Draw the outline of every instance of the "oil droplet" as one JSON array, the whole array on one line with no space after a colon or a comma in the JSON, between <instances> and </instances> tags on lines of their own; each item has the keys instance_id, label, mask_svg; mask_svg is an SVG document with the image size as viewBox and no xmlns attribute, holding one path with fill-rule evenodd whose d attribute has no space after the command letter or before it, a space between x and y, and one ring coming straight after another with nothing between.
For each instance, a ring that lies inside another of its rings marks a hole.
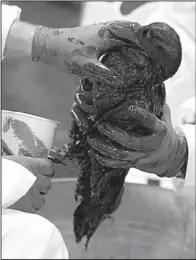
<instances>
[{"instance_id":1,"label":"oil droplet","mask_svg":"<svg viewBox=\"0 0 196 260\"><path fill-rule=\"evenodd\" d=\"M104 27L102 28L98 31L98 36L102 38L104 37L107 31L107 28Z\"/></svg>"},{"instance_id":2,"label":"oil droplet","mask_svg":"<svg viewBox=\"0 0 196 260\"><path fill-rule=\"evenodd\" d=\"M84 42L76 39L75 37L71 36L72 37L68 37L68 41L78 45L84 45Z\"/></svg>"}]
</instances>

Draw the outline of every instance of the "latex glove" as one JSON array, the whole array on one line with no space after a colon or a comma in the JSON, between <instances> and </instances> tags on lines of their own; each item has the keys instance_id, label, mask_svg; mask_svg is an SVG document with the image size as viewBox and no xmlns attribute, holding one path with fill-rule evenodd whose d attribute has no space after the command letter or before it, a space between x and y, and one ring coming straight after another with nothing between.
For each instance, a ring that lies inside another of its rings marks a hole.
<instances>
[{"instance_id":1,"label":"latex glove","mask_svg":"<svg viewBox=\"0 0 196 260\"><path fill-rule=\"evenodd\" d=\"M72 118L77 126L83 131L83 133L87 132L89 126L87 118L92 116L93 114L93 103L92 88L92 84L88 82L88 84L85 84L85 81L89 81L86 79L84 80L80 80L80 83L76 91L74 98L74 102L71 109L71 114ZM74 125L72 125L72 127L71 131L74 131ZM88 86L88 88L86 87L84 86Z\"/></svg>"},{"instance_id":2,"label":"latex glove","mask_svg":"<svg viewBox=\"0 0 196 260\"><path fill-rule=\"evenodd\" d=\"M175 177L184 166L186 171L186 166L188 154L188 148L186 140L183 134L176 131L173 127L171 120L170 109L166 104L163 109L164 111L162 121L147 111L136 106L131 106L129 110L131 117L135 120L142 126L144 126L150 130L151 134L147 136L137 135L133 133L128 133L121 129L121 128L106 122L99 123L98 128L103 137L101 138L89 138L88 142L93 149L92 153L103 166L114 168L128 168L133 167L143 171L156 174L161 177Z\"/></svg>"},{"instance_id":3,"label":"latex glove","mask_svg":"<svg viewBox=\"0 0 196 260\"><path fill-rule=\"evenodd\" d=\"M130 46L124 39L121 41L120 37L116 37L111 33L116 31L117 27L119 32L121 27L123 31L127 28L130 32L132 22L113 21L115 22L109 22L90 25L72 28L55 29L43 27L37 27L34 35L32 47L32 59L35 60L54 65L62 69L63 71L71 73L80 77L96 80L109 84L121 84L121 76L115 71L109 70L99 62L99 58L104 54L118 47L126 46Z\"/></svg>"},{"instance_id":4,"label":"latex glove","mask_svg":"<svg viewBox=\"0 0 196 260\"><path fill-rule=\"evenodd\" d=\"M35 158L26 157L22 156L4 156L4 158L15 161L25 167L34 174L37 178L34 185L31 188L24 196L13 205L9 208L21 211L33 213L37 210L40 210L43 206L45 202L44 197L47 193L51 187L51 182L50 177L54 176L55 170L52 162L47 159Z\"/></svg>"}]
</instances>

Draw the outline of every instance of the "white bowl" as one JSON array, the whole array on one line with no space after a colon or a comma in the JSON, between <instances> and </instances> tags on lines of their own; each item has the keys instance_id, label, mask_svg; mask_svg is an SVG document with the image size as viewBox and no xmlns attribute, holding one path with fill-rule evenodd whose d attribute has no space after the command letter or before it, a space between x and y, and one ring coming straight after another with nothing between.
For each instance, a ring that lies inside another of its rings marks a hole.
<instances>
[{"instance_id":1,"label":"white bowl","mask_svg":"<svg viewBox=\"0 0 196 260\"><path fill-rule=\"evenodd\" d=\"M3 145L6 145L8 149L12 152L13 155L21 155L40 158L47 158L53 143L56 131L60 123L55 121L40 117L29 114L19 112L4 110L2 110L2 139Z\"/></svg>"}]
</instances>

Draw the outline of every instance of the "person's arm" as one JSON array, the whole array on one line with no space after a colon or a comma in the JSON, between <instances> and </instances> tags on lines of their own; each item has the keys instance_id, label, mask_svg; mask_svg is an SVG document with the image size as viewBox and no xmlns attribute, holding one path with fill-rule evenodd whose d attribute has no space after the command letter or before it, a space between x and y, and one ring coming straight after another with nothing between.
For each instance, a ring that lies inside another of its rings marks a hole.
<instances>
[{"instance_id":1,"label":"person's arm","mask_svg":"<svg viewBox=\"0 0 196 260\"><path fill-rule=\"evenodd\" d=\"M7 57L27 57L31 58L32 54L32 44L34 36L37 26L32 24L27 23L16 19L12 24L8 34L4 51L4 55Z\"/></svg>"},{"instance_id":2,"label":"person's arm","mask_svg":"<svg viewBox=\"0 0 196 260\"><path fill-rule=\"evenodd\" d=\"M195 125L187 125L189 124L182 126L181 127L185 134L188 146L188 154L189 152L188 158L186 174L185 179L185 185L188 185L195 186L195 150Z\"/></svg>"},{"instance_id":3,"label":"person's arm","mask_svg":"<svg viewBox=\"0 0 196 260\"><path fill-rule=\"evenodd\" d=\"M3 56L6 43L9 32L12 25L15 20L20 18L21 10L19 7L15 6L11 6L3 4L2 5L2 56Z\"/></svg>"},{"instance_id":4,"label":"person's arm","mask_svg":"<svg viewBox=\"0 0 196 260\"><path fill-rule=\"evenodd\" d=\"M193 187L195 187L195 134L195 96L192 96L192 97L184 101L178 110L178 114L179 114L177 119L180 131L183 133L186 139L187 144L188 148L188 155L186 163L184 170L185 170L184 175L185 175L183 180L178 178L174 178L174 186L177 191L180 191L187 190L188 186L193 192Z\"/></svg>"},{"instance_id":5,"label":"person's arm","mask_svg":"<svg viewBox=\"0 0 196 260\"><path fill-rule=\"evenodd\" d=\"M127 46L127 43L120 39L114 38L111 33L112 29L116 26L123 28L125 22L111 22L95 24L81 27L67 28L48 28L43 26L30 24L19 20L19 16L16 11L17 7L14 7L15 13L11 14L10 10L12 10L13 6L7 6L3 5L3 26L5 33L3 32L3 49L5 57L28 57L30 60L52 65L57 67L65 72L81 77L90 78L107 84L118 85L122 83L121 75L114 70L106 68L100 61L99 58L104 54L117 47ZM126 26L130 26L130 22L126 22Z\"/></svg>"},{"instance_id":6,"label":"person's arm","mask_svg":"<svg viewBox=\"0 0 196 260\"><path fill-rule=\"evenodd\" d=\"M195 187L195 173L196 175L195 168L195 134L196 128L195 130L195 125L187 124L180 126L181 129L184 133L187 141L188 149L188 157L185 175L185 179L183 180L176 178L174 180L174 185L176 190L178 191L182 190L181 191L185 188L189 187L191 188Z\"/></svg>"}]
</instances>

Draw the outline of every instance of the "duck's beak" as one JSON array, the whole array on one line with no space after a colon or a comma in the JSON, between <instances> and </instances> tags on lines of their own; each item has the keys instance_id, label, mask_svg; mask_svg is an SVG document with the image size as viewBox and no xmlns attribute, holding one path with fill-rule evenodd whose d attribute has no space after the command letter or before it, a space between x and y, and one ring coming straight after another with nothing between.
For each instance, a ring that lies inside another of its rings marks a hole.
<instances>
[{"instance_id":1,"label":"duck's beak","mask_svg":"<svg viewBox=\"0 0 196 260\"><path fill-rule=\"evenodd\" d=\"M168 32L168 30L170 27L166 24L162 22L155 22L157 23L152 23L148 25L148 27L153 29L156 30Z\"/></svg>"},{"instance_id":2,"label":"duck's beak","mask_svg":"<svg viewBox=\"0 0 196 260\"><path fill-rule=\"evenodd\" d=\"M114 38L123 42L129 47L137 48L141 48L139 40L137 36L137 33L138 31L141 27L139 23L130 23L129 26L123 27L113 27L109 29L110 32Z\"/></svg>"}]
</instances>

